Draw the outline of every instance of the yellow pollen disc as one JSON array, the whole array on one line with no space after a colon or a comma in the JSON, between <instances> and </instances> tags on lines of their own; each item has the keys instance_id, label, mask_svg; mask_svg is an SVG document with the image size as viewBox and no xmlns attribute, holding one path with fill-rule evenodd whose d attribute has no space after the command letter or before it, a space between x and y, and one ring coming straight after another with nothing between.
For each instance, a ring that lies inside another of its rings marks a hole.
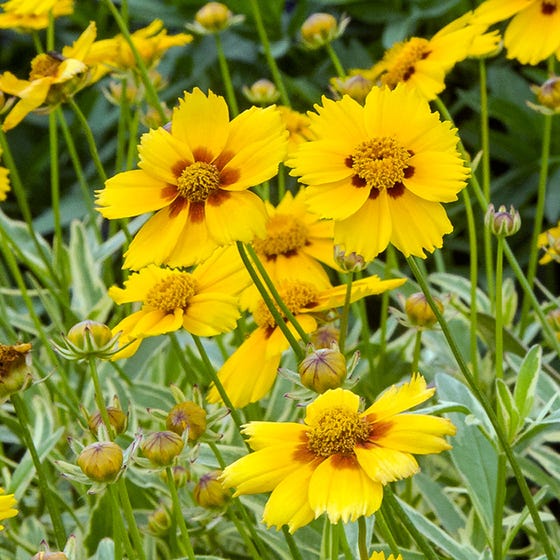
<instances>
[{"instance_id":1,"label":"yellow pollen disc","mask_svg":"<svg viewBox=\"0 0 560 560\"><path fill-rule=\"evenodd\" d=\"M29 76L30 81L46 77L55 77L58 69L62 61L46 53L43 53L36 56L31 63L31 70Z\"/></svg>"},{"instance_id":2,"label":"yellow pollen disc","mask_svg":"<svg viewBox=\"0 0 560 560\"><path fill-rule=\"evenodd\" d=\"M204 202L212 192L218 189L221 184L220 177L220 173L216 166L210 163L202 162L194 162L183 170L177 181L177 187L180 195L191 202Z\"/></svg>"},{"instance_id":3,"label":"yellow pollen disc","mask_svg":"<svg viewBox=\"0 0 560 560\"><path fill-rule=\"evenodd\" d=\"M308 232L305 224L290 215L277 214L270 219L267 226L267 235L265 239L257 239L252 242L256 252L270 259L277 257L279 255L289 255L295 253L306 244Z\"/></svg>"},{"instance_id":4,"label":"yellow pollen disc","mask_svg":"<svg viewBox=\"0 0 560 560\"><path fill-rule=\"evenodd\" d=\"M151 307L165 312L170 313L177 309L187 309L191 297L196 293L197 287L195 279L188 273L178 273L163 279L156 283L149 291L145 299L145 306Z\"/></svg>"},{"instance_id":5,"label":"yellow pollen disc","mask_svg":"<svg viewBox=\"0 0 560 560\"><path fill-rule=\"evenodd\" d=\"M303 282L291 282L283 285L278 291L284 303L291 313L296 314L313 304L317 301L318 295L318 291L312 284ZM259 327L268 328L275 328L276 322L273 316L264 301L260 301L253 314L254 320ZM280 309L280 314L283 315Z\"/></svg>"},{"instance_id":6,"label":"yellow pollen disc","mask_svg":"<svg viewBox=\"0 0 560 560\"><path fill-rule=\"evenodd\" d=\"M367 441L369 434L369 427L365 419L361 418L358 413L339 408L333 408L324 412L307 433L308 441L307 447L314 454L321 457L328 457L336 454L353 455L356 445Z\"/></svg>"},{"instance_id":7,"label":"yellow pollen disc","mask_svg":"<svg viewBox=\"0 0 560 560\"><path fill-rule=\"evenodd\" d=\"M352 168L360 179L364 182L364 186L371 190L373 188L380 190L393 187L397 183L401 183L405 177L405 170L409 165L410 153L398 143L397 139L390 137L373 138L362 143L355 149L350 158Z\"/></svg>"},{"instance_id":8,"label":"yellow pollen disc","mask_svg":"<svg viewBox=\"0 0 560 560\"><path fill-rule=\"evenodd\" d=\"M415 37L403 43L398 43L390 49L386 56L388 69L380 78L381 83L393 89L398 83L407 81L415 72L415 66L417 62L424 59L430 54L429 41L423 38Z\"/></svg>"}]
</instances>

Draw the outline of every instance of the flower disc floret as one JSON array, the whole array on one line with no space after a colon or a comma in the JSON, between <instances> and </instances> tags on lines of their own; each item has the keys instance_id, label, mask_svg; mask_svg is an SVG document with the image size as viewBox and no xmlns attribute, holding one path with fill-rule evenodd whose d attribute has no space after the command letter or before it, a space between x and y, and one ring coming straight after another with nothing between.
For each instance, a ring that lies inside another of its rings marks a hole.
<instances>
[{"instance_id":1,"label":"flower disc floret","mask_svg":"<svg viewBox=\"0 0 560 560\"><path fill-rule=\"evenodd\" d=\"M398 83L408 81L416 70L415 66L418 61L426 59L430 53L430 46L428 40L420 37L413 37L408 41L403 43L399 43L393 46L386 56L392 58L392 64L389 70L381 76L380 81L382 84L394 88Z\"/></svg>"},{"instance_id":2,"label":"flower disc floret","mask_svg":"<svg viewBox=\"0 0 560 560\"><path fill-rule=\"evenodd\" d=\"M145 305L169 313L176 309L181 309L186 310L192 297L197 291L197 284L191 273L178 273L169 276L161 280L152 287L148 292L145 299Z\"/></svg>"},{"instance_id":3,"label":"flower disc floret","mask_svg":"<svg viewBox=\"0 0 560 560\"><path fill-rule=\"evenodd\" d=\"M263 239L256 239L252 242L256 252L264 256L268 259L274 259L280 255L289 255L294 253L303 248L308 242L308 229L303 222L292 216L281 214L277 214L271 218L267 226L267 237Z\"/></svg>"},{"instance_id":4,"label":"flower disc floret","mask_svg":"<svg viewBox=\"0 0 560 560\"><path fill-rule=\"evenodd\" d=\"M338 454L349 456L355 456L354 449L357 444L366 442L370 432L368 424L358 413L342 408L334 408L323 412L309 431L307 435L308 439L307 447L311 452L320 457L327 457Z\"/></svg>"},{"instance_id":5,"label":"flower disc floret","mask_svg":"<svg viewBox=\"0 0 560 560\"><path fill-rule=\"evenodd\" d=\"M177 181L177 188L179 195L191 202L205 202L210 194L220 188L221 184L219 171L215 165L201 161L202 162L195 162L184 169Z\"/></svg>"}]
</instances>

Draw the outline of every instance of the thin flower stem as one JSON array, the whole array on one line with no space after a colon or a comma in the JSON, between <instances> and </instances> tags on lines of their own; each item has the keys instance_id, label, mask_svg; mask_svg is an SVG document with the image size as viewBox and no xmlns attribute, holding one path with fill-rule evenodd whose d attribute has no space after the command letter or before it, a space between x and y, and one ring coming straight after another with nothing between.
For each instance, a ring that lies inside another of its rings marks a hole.
<instances>
[{"instance_id":1,"label":"thin flower stem","mask_svg":"<svg viewBox=\"0 0 560 560\"><path fill-rule=\"evenodd\" d=\"M100 159L95 140L88 122L85 116L79 107L73 99L69 99L68 103L75 115L80 125L80 128L84 135L85 135L89 150L100 179L103 183L108 179L102 163Z\"/></svg>"},{"instance_id":2,"label":"thin flower stem","mask_svg":"<svg viewBox=\"0 0 560 560\"><path fill-rule=\"evenodd\" d=\"M486 63L484 59L480 59L479 64L480 90L480 106L481 110L480 121L481 143L482 154L481 159L482 181L482 189L486 200L490 200L490 187L491 183L490 168L489 120ZM484 227L484 252L486 272L487 289L490 301L494 301L494 274L492 244L492 236L490 231Z\"/></svg>"},{"instance_id":3,"label":"thin flower stem","mask_svg":"<svg viewBox=\"0 0 560 560\"><path fill-rule=\"evenodd\" d=\"M359 560L368 560L367 532L365 517L361 516L357 519L358 527L358 540Z\"/></svg>"},{"instance_id":4,"label":"thin flower stem","mask_svg":"<svg viewBox=\"0 0 560 560\"><path fill-rule=\"evenodd\" d=\"M504 507L506 496L506 458L504 452L498 453L497 474L497 479L496 498L494 510L493 529L493 560L502 560L503 556L503 525Z\"/></svg>"},{"instance_id":5,"label":"thin flower stem","mask_svg":"<svg viewBox=\"0 0 560 560\"><path fill-rule=\"evenodd\" d=\"M466 212L469 237L470 281L470 349L471 366L474 378L478 382L479 376L477 338L478 313L477 297L478 275L478 248L476 226L470 196L466 188L462 192L462 197ZM486 227L483 231L487 231Z\"/></svg>"},{"instance_id":6,"label":"thin flower stem","mask_svg":"<svg viewBox=\"0 0 560 560\"><path fill-rule=\"evenodd\" d=\"M120 79L120 86L121 88L119 100L119 117L117 129L117 143L115 163L115 172L119 172L124 170L125 159L125 155L127 152L127 139L129 135L130 119L130 105L128 101L127 89L128 81L126 77Z\"/></svg>"},{"instance_id":7,"label":"thin flower stem","mask_svg":"<svg viewBox=\"0 0 560 560\"><path fill-rule=\"evenodd\" d=\"M384 499L392 511L395 518L399 519L408 532L414 540L422 552L426 560L440 560L429 542L424 536L416 527L410 519L394 495L392 489L387 485L384 490Z\"/></svg>"},{"instance_id":8,"label":"thin flower stem","mask_svg":"<svg viewBox=\"0 0 560 560\"><path fill-rule=\"evenodd\" d=\"M189 560L195 560L195 556L183 515L180 504L176 486L171 467L167 466L166 469L166 476L168 487L171 497L175 521L179 526L182 539L180 542L180 547L185 549Z\"/></svg>"},{"instance_id":9,"label":"thin flower stem","mask_svg":"<svg viewBox=\"0 0 560 560\"><path fill-rule=\"evenodd\" d=\"M125 478L122 475L116 482L121 507L128 525L128 530L131 537L135 553L139 560L146 560L143 545L143 541L138 529L138 524L135 519L126 484Z\"/></svg>"},{"instance_id":10,"label":"thin flower stem","mask_svg":"<svg viewBox=\"0 0 560 560\"><path fill-rule=\"evenodd\" d=\"M109 494L111 502L113 527L113 537L115 548L115 553L114 557L117 559L123 558L122 547L123 543L126 550L127 557L132 559L136 557L129 540L128 536L122 517L116 491L114 485L110 484L108 487Z\"/></svg>"},{"instance_id":11,"label":"thin flower stem","mask_svg":"<svg viewBox=\"0 0 560 560\"><path fill-rule=\"evenodd\" d=\"M411 372L417 372L418 370L419 363L422 344L421 345L422 337L422 329L418 328L415 335L415 340L413 352L413 356L411 366Z\"/></svg>"},{"instance_id":12,"label":"thin flower stem","mask_svg":"<svg viewBox=\"0 0 560 560\"><path fill-rule=\"evenodd\" d=\"M407 257L409 266L426 297L427 301L435 315L459 368L472 392L483 407L494 429L501 446L509 462L526 505L532 517L535 528L548 560L554 560L555 555L542 520L536 507L529 487L505 433L500 424L498 419L488 398L479 388L462 355L455 341L448 325L432 296L425 277L421 272L414 257ZM507 256L509 248L504 241L506 256Z\"/></svg>"},{"instance_id":13,"label":"thin flower stem","mask_svg":"<svg viewBox=\"0 0 560 560\"><path fill-rule=\"evenodd\" d=\"M495 375L496 379L503 379L503 355L504 351L503 344L503 298L502 291L503 269L503 256L504 240L503 236L498 236L497 241L496 266L495 321Z\"/></svg>"},{"instance_id":14,"label":"thin flower stem","mask_svg":"<svg viewBox=\"0 0 560 560\"><path fill-rule=\"evenodd\" d=\"M397 531L396 527L392 529L389 527L389 523L385 514L384 511L386 509L383 503L381 507L375 514L375 519L376 527L379 526L379 531L391 549L391 551L396 558L400 552L398 545L396 541L393 533ZM377 534L377 527L376 532Z\"/></svg>"},{"instance_id":15,"label":"thin flower stem","mask_svg":"<svg viewBox=\"0 0 560 560\"><path fill-rule=\"evenodd\" d=\"M56 119L56 110L49 114L49 138L50 160L51 206L52 207L54 231L54 239L53 243L57 253L59 254L63 239L60 208L60 184L58 151L58 139Z\"/></svg>"},{"instance_id":16,"label":"thin flower stem","mask_svg":"<svg viewBox=\"0 0 560 560\"><path fill-rule=\"evenodd\" d=\"M234 89L228 64L223 48L220 35L219 33L215 33L214 35L220 69L226 93L226 98L233 117L238 115L239 111Z\"/></svg>"},{"instance_id":17,"label":"thin flower stem","mask_svg":"<svg viewBox=\"0 0 560 560\"><path fill-rule=\"evenodd\" d=\"M138 71L142 82L145 88L145 93L146 99L151 106L157 111L162 122L167 122L167 117L161 104L156 90L152 81L149 76L147 68L132 39L126 22L116 8L111 0L105 0L105 3L109 9L124 39L130 48L136 63L136 68Z\"/></svg>"},{"instance_id":18,"label":"thin flower stem","mask_svg":"<svg viewBox=\"0 0 560 560\"><path fill-rule=\"evenodd\" d=\"M325 45L326 50L336 71L339 78L343 79L346 77L346 73L335 50L330 42L327 42Z\"/></svg>"},{"instance_id":19,"label":"thin flower stem","mask_svg":"<svg viewBox=\"0 0 560 560\"><path fill-rule=\"evenodd\" d=\"M346 275L346 290L344 304L340 321L339 349L342 354L344 354L348 328L349 320L350 307L352 287L353 277L354 276L352 272L348 272Z\"/></svg>"},{"instance_id":20,"label":"thin flower stem","mask_svg":"<svg viewBox=\"0 0 560 560\"><path fill-rule=\"evenodd\" d=\"M337 525L331 525L331 541L330 546L331 560L338 560L339 552L339 533Z\"/></svg>"},{"instance_id":21,"label":"thin flower stem","mask_svg":"<svg viewBox=\"0 0 560 560\"><path fill-rule=\"evenodd\" d=\"M300 553L299 548L292 535L289 531L286 525L282 525L282 531L291 553L293 560L303 560L303 559Z\"/></svg>"},{"instance_id":22,"label":"thin flower stem","mask_svg":"<svg viewBox=\"0 0 560 560\"><path fill-rule=\"evenodd\" d=\"M548 177L552 130L552 115L547 114L543 116L544 120L540 164L539 178L537 190L537 198L532 236L531 238L529 258L527 272L527 281L532 290L533 288L537 267L539 249L537 245L539 235L542 229L546 197L546 190ZM530 303L529 298L525 296L523 302L521 310L520 327L520 332L522 335L528 324L528 312L530 308Z\"/></svg>"},{"instance_id":23,"label":"thin flower stem","mask_svg":"<svg viewBox=\"0 0 560 560\"><path fill-rule=\"evenodd\" d=\"M56 543L59 549L62 550L66 543L66 534L63 523L61 514L58 508L46 474L42 464L31 434L29 430L30 423L25 402L19 393L14 393L9 397L14 408L21 430L21 435L24 445L30 454L37 474L41 495L44 500L52 522Z\"/></svg>"},{"instance_id":24,"label":"thin flower stem","mask_svg":"<svg viewBox=\"0 0 560 560\"><path fill-rule=\"evenodd\" d=\"M106 427L109 438L112 442L115 436L113 428L110 422L110 419L105 402L102 391L99 377L96 364L96 359L93 357L89 357L88 360L89 371L93 382L95 400L101 416L103 423Z\"/></svg>"},{"instance_id":25,"label":"thin flower stem","mask_svg":"<svg viewBox=\"0 0 560 560\"><path fill-rule=\"evenodd\" d=\"M344 528L344 524L338 524L337 527L339 534L339 538L345 560L353 560L353 554L348 543L345 532Z\"/></svg>"},{"instance_id":26,"label":"thin flower stem","mask_svg":"<svg viewBox=\"0 0 560 560\"><path fill-rule=\"evenodd\" d=\"M280 98L283 105L290 107L291 105L282 77L271 51L270 43L265 29L260 11L259 0L250 0L251 7L257 30L264 52L266 59L274 81L280 93Z\"/></svg>"},{"instance_id":27,"label":"thin flower stem","mask_svg":"<svg viewBox=\"0 0 560 560\"><path fill-rule=\"evenodd\" d=\"M305 352L287 325L284 319L278 310L272 298L268 292L262 281L250 260L245 246L241 242L237 242L237 246L242 260L260 294L278 326L290 344L298 359L301 360L305 357ZM284 305L283 311L288 320L291 314ZM277 302L280 307L281 298L278 294ZM305 336L304 341L308 342L307 333ZM257 267L257 263L253 261ZM266 285L270 288L270 284Z\"/></svg>"},{"instance_id":28,"label":"thin flower stem","mask_svg":"<svg viewBox=\"0 0 560 560\"><path fill-rule=\"evenodd\" d=\"M238 429L241 434L243 422L237 410L232 403L227 393L213 367L206 351L199 337L191 333L191 336L196 346L206 370L207 373L211 380L214 384L222 400L228 409L233 420ZM243 437L243 441L248 450L250 447Z\"/></svg>"}]
</instances>

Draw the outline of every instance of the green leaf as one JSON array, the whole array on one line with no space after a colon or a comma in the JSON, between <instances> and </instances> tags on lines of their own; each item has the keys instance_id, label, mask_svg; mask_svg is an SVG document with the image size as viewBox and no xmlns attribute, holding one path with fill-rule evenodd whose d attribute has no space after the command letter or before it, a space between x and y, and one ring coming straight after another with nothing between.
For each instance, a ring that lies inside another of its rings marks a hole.
<instances>
[{"instance_id":1,"label":"green leaf","mask_svg":"<svg viewBox=\"0 0 560 560\"><path fill-rule=\"evenodd\" d=\"M518 373L513 396L522 421L528 416L531 411L533 405L537 381L541 367L542 353L542 347L534 344L524 358Z\"/></svg>"},{"instance_id":2,"label":"green leaf","mask_svg":"<svg viewBox=\"0 0 560 560\"><path fill-rule=\"evenodd\" d=\"M517 407L512 395L504 381L501 379L497 379L496 384L498 404L499 421L501 422L503 428L507 435L510 442L512 442L521 424L520 415Z\"/></svg>"}]
</instances>

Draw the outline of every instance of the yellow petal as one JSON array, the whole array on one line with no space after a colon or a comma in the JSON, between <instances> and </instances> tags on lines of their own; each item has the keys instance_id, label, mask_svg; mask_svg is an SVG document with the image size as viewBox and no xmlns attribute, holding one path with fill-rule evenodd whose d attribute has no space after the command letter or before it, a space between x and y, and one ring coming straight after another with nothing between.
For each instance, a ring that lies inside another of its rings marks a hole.
<instances>
[{"instance_id":1,"label":"yellow petal","mask_svg":"<svg viewBox=\"0 0 560 560\"><path fill-rule=\"evenodd\" d=\"M382 447L375 444L367 445L355 447L356 456L360 465L371 479L384 485L390 482L409 477L419 471L419 467L414 457L409 453L405 453L401 451Z\"/></svg>"},{"instance_id":2,"label":"yellow petal","mask_svg":"<svg viewBox=\"0 0 560 560\"><path fill-rule=\"evenodd\" d=\"M248 442L253 450L257 450L272 446L285 445L289 443L305 443L307 440L306 436L307 428L302 424L291 422L275 422L253 421L244 426L243 430L243 434L249 436Z\"/></svg>"},{"instance_id":3,"label":"yellow petal","mask_svg":"<svg viewBox=\"0 0 560 560\"><path fill-rule=\"evenodd\" d=\"M234 245L223 248L216 249L212 255L202 263L194 270L193 275L196 279L200 291L212 291L232 294L237 295L249 285L251 284L251 279L239 256L237 248Z\"/></svg>"},{"instance_id":4,"label":"yellow petal","mask_svg":"<svg viewBox=\"0 0 560 560\"><path fill-rule=\"evenodd\" d=\"M328 390L324 393L318 396L312 403L307 406L306 410L305 423L310 426L314 425L317 421L325 412L334 408L344 410L355 415L358 411L360 400L359 396L348 390L337 388L338 389Z\"/></svg>"},{"instance_id":5,"label":"yellow petal","mask_svg":"<svg viewBox=\"0 0 560 560\"><path fill-rule=\"evenodd\" d=\"M309 503L316 516L326 512L331 523L354 521L361 516L369 516L379 509L382 500L383 490L381 484L372 480L361 467L355 457L347 457L339 455L334 455L322 462L316 469L311 478L309 486Z\"/></svg>"},{"instance_id":6,"label":"yellow petal","mask_svg":"<svg viewBox=\"0 0 560 560\"><path fill-rule=\"evenodd\" d=\"M235 330L240 313L237 302L237 298L227 294L214 292L206 294L202 293L198 293L191 297L188 307L183 318L183 326L189 332L197 336L213 336L222 333Z\"/></svg>"},{"instance_id":7,"label":"yellow petal","mask_svg":"<svg viewBox=\"0 0 560 560\"><path fill-rule=\"evenodd\" d=\"M52 83L52 78L43 78L31 82L27 82L27 87L14 94L22 97L13 107L4 121L2 128L5 132L18 125L30 112L39 107L45 102ZM11 93L6 89L0 84L0 89L8 93ZM14 85L12 81L10 85Z\"/></svg>"},{"instance_id":8,"label":"yellow petal","mask_svg":"<svg viewBox=\"0 0 560 560\"><path fill-rule=\"evenodd\" d=\"M173 313L169 313L159 310L150 311L146 310L139 315L137 323L130 332L129 335L134 338L141 337L157 336L169 332L177 331L182 325L183 309L176 309Z\"/></svg>"}]
</instances>

